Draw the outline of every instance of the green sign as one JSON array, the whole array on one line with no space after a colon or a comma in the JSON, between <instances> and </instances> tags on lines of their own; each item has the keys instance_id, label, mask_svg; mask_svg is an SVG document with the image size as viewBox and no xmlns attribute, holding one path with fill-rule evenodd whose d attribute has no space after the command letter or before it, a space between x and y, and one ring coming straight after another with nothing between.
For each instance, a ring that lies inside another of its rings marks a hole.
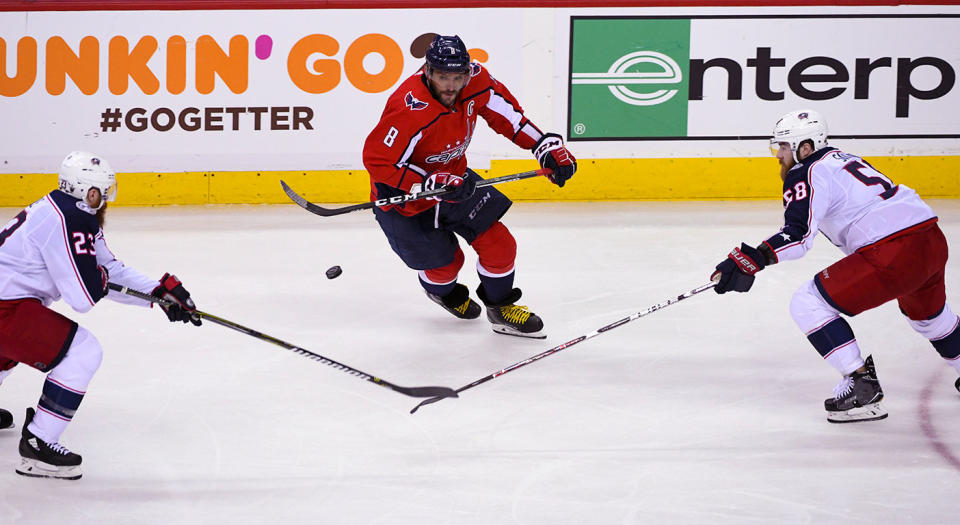
<instances>
[{"instance_id":1,"label":"green sign","mask_svg":"<svg viewBox=\"0 0 960 525\"><path fill-rule=\"evenodd\" d=\"M690 56L690 19L579 18L572 19L571 40L570 102L568 140L610 139L635 139L665 137L684 137L687 133L688 80Z\"/></svg>"}]
</instances>

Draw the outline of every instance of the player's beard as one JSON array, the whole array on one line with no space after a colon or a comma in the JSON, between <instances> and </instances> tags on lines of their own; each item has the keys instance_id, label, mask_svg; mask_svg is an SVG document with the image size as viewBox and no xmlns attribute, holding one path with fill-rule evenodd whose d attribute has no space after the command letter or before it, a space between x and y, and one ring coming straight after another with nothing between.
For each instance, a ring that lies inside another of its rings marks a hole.
<instances>
[{"instance_id":1,"label":"player's beard","mask_svg":"<svg viewBox=\"0 0 960 525\"><path fill-rule=\"evenodd\" d=\"M786 178L787 172L796 164L792 160L786 161L778 158L780 166L780 177L783 182Z\"/></svg>"},{"instance_id":2,"label":"player's beard","mask_svg":"<svg viewBox=\"0 0 960 525\"><path fill-rule=\"evenodd\" d=\"M99 227L102 229L105 223L105 214L108 206L108 202L104 202L100 208L96 213L96 217L98 222Z\"/></svg>"},{"instance_id":3,"label":"player's beard","mask_svg":"<svg viewBox=\"0 0 960 525\"><path fill-rule=\"evenodd\" d=\"M434 98L447 108L453 108L459 95L463 88L452 91L440 92L432 81L428 79L427 85ZM444 97L449 97L449 102Z\"/></svg>"}]
</instances>

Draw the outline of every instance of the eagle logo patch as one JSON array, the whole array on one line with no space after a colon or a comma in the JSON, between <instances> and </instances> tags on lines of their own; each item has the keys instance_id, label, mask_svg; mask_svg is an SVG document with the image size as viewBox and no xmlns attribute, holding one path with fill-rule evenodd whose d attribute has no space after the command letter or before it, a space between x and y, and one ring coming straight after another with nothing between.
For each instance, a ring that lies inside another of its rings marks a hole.
<instances>
[{"instance_id":1,"label":"eagle logo patch","mask_svg":"<svg viewBox=\"0 0 960 525\"><path fill-rule=\"evenodd\" d=\"M428 103L417 99L412 95L412 91L408 91L408 92L405 96L405 103L408 108L415 111L418 110L422 110L428 107Z\"/></svg>"}]
</instances>

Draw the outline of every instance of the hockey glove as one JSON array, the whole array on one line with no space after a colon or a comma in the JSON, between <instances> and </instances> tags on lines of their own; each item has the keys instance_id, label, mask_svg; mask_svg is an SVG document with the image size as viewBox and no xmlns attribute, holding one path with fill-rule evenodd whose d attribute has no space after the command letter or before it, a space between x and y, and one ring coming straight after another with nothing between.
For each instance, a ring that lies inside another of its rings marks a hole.
<instances>
[{"instance_id":1,"label":"hockey glove","mask_svg":"<svg viewBox=\"0 0 960 525\"><path fill-rule=\"evenodd\" d=\"M106 297L109 291L108 285L109 283L109 272L107 268L98 264L98 269L101 275L101 282L103 293L101 297Z\"/></svg>"},{"instance_id":2,"label":"hockey glove","mask_svg":"<svg viewBox=\"0 0 960 525\"><path fill-rule=\"evenodd\" d=\"M196 307L193 301L190 297L190 293L184 288L180 280L174 275L165 273L160 280L160 284L152 292L153 296L163 299L172 303L168 306L160 305L171 322L190 322L197 326L202 324L200 317L192 312L196 312Z\"/></svg>"},{"instance_id":3,"label":"hockey glove","mask_svg":"<svg viewBox=\"0 0 960 525\"><path fill-rule=\"evenodd\" d=\"M576 160L572 154L567 150L560 135L553 133L547 133L541 137L532 150L533 153L543 168L552 170L552 174L548 176L551 181L560 187L564 186L565 182L573 176L577 169Z\"/></svg>"},{"instance_id":4,"label":"hockey glove","mask_svg":"<svg viewBox=\"0 0 960 525\"><path fill-rule=\"evenodd\" d=\"M758 250L743 243L740 248L733 248L727 258L716 266L716 271L711 275L711 280L719 280L714 289L715 293L722 294L730 291L745 292L750 290L755 279L754 275L766 266L766 257Z\"/></svg>"},{"instance_id":5,"label":"hockey glove","mask_svg":"<svg viewBox=\"0 0 960 525\"><path fill-rule=\"evenodd\" d=\"M431 191L436 189L453 190L448 194L431 197L431 199L456 203L469 199L474 193L476 189L476 181L470 177L455 175L451 173L438 171L429 175L424 182L423 187L424 191Z\"/></svg>"}]
</instances>

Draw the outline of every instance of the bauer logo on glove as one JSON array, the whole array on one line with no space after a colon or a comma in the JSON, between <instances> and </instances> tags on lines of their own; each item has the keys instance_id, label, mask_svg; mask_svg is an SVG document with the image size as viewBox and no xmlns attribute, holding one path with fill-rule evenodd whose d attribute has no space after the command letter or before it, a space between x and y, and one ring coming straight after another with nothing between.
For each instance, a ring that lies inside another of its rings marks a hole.
<instances>
[{"instance_id":1,"label":"bauer logo on glove","mask_svg":"<svg viewBox=\"0 0 960 525\"><path fill-rule=\"evenodd\" d=\"M731 291L741 292L749 292L754 282L756 273L763 269L766 265L766 259L761 251L742 243L740 248L733 248L728 257L716 266L716 270L711 276L711 280L718 281L714 289L716 293L721 294Z\"/></svg>"}]
</instances>

